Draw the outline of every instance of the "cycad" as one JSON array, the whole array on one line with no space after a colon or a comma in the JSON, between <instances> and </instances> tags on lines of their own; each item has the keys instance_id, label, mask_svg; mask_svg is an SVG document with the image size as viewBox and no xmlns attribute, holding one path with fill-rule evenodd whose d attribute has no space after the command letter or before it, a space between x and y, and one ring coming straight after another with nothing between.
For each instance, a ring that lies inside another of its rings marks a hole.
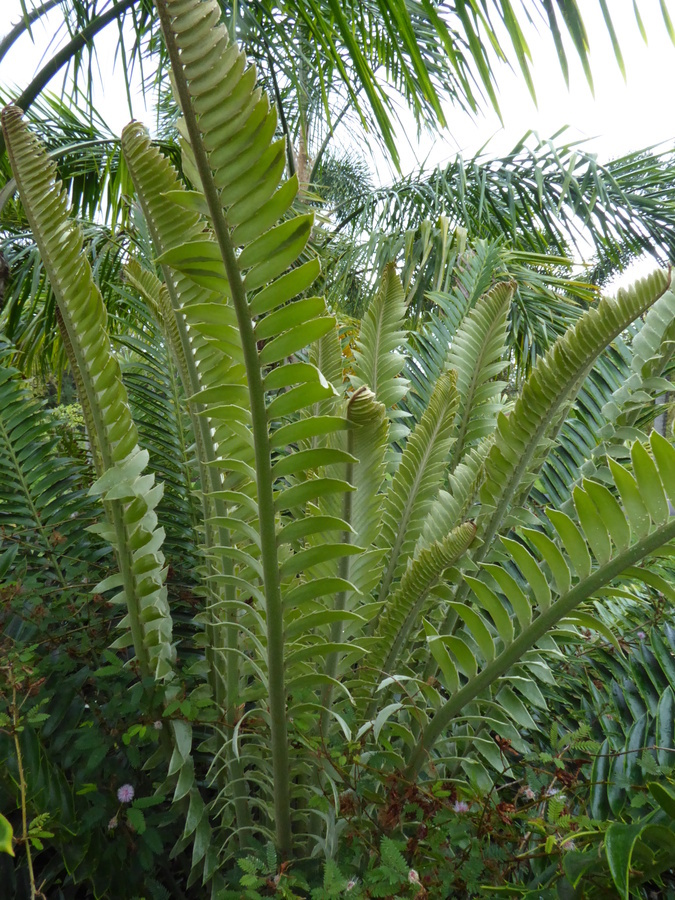
<instances>
[{"instance_id":1,"label":"cycad","mask_svg":"<svg viewBox=\"0 0 675 900\"><path fill-rule=\"evenodd\" d=\"M667 291L670 278L663 272L587 312L537 363L510 411L496 377L509 363L505 337L513 283L485 284L458 313L434 383L412 416L403 416L407 380L401 375L408 350L403 287L391 266L363 321L355 355L340 364L335 320L310 289L320 263L305 254L313 219L291 212L297 181L280 182L285 162L284 141L274 140L276 121L237 45L230 44L215 0L160 0L158 6L183 115L185 167L196 190L188 191L136 123L127 128L122 143L165 282L131 264L128 279L150 301L183 382L195 436L203 517L203 607L197 615L205 665L197 667L220 714L213 738L193 749L190 723L174 719L168 769L177 803L190 803L179 851L193 841L193 878L211 879L237 839L274 835L280 852L291 854L304 834L319 843L321 822L334 814L324 796L345 788L339 768L326 755L343 733L359 741L380 777L418 778L432 759L434 770L484 772L479 756L501 772L485 733L492 729L527 748L518 730L535 723L527 705L556 645L550 633L587 627L612 635L584 604L617 578L640 578L639 567L675 535L666 500L674 494L675 449L662 436L632 443L625 466L611 461L611 480L581 482L573 492L573 509L538 512L528 497L574 400L602 350ZM142 530L116 542L122 568L143 559L161 570L161 534L153 518L157 495L143 465L98 306L85 278L76 280L75 245L48 165L12 110L5 113L6 133L21 190L66 311L74 310L66 329L92 430L101 422L99 494L141 517ZM176 681L169 640L162 627L157 645L144 632L138 647L157 647ZM206 753L210 765L207 808L194 779ZM209 850L209 815L218 829ZM135 539L153 550L139 557ZM463 751L450 739L461 731Z\"/></svg>"}]
</instances>

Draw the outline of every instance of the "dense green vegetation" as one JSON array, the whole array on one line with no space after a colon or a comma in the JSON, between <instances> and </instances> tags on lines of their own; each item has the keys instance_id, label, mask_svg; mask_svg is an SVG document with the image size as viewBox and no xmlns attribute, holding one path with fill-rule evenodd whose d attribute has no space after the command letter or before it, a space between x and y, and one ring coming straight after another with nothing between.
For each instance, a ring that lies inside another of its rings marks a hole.
<instances>
[{"instance_id":1,"label":"dense green vegetation","mask_svg":"<svg viewBox=\"0 0 675 900\"><path fill-rule=\"evenodd\" d=\"M351 104L391 143L391 123L374 70L402 38L386 72L421 118L441 115L438 68L454 74L450 92L472 106L470 63L490 96L494 78L477 33L481 3L453 5L463 31L454 33L433 3L370 5L361 10L359 42L341 5L287 5L300 24L293 42L266 5L241 4L242 34L225 26L217 0L159 0L136 8L138 40L161 41L175 96L162 89L167 131L158 142L136 121L116 140L54 98L37 101L28 120L15 104L2 112L8 179L0 197L6 272L0 353L0 880L9 897L32 898L487 897L576 898L675 896L675 636L673 579L675 444L667 400L675 350L675 291L666 268L609 298L590 280L569 277L574 229L585 228L596 246L598 281L644 248L667 255L674 241L671 156L640 153L607 166L550 143L503 160L462 163L368 196L346 162L310 142L328 106L303 102L312 79L340 74ZM576 4L560 4L581 60L588 58ZM500 9L527 78L515 12L503 1Z\"/></svg>"}]
</instances>

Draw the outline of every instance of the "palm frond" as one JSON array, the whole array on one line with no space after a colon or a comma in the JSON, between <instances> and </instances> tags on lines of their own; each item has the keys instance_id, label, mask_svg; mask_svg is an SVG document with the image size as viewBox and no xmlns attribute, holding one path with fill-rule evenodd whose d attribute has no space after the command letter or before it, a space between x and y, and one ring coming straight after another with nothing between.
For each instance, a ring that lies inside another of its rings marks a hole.
<instances>
[{"instance_id":1,"label":"palm frond","mask_svg":"<svg viewBox=\"0 0 675 900\"><path fill-rule=\"evenodd\" d=\"M675 246L675 193L672 189L674 158L670 149L649 148L627 154L603 165L580 145L535 139L530 145L527 134L511 152L502 158L490 158L486 153L465 161L460 156L445 167L408 176L392 186L364 194L359 214L349 213L349 227L355 234L398 233L444 214L453 224L465 227L474 238L494 239L502 235L515 250L568 257L574 245L584 257L589 238L596 252L595 266L588 279L596 283L619 271L634 257L647 252L662 263L673 257ZM338 216L338 231L348 224Z\"/></svg>"}]
</instances>

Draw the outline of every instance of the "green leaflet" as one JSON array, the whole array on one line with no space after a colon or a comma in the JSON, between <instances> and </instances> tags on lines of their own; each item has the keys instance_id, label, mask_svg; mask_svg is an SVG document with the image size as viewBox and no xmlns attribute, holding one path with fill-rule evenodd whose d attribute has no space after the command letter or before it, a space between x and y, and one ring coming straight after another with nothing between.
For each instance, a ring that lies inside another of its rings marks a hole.
<instances>
[{"instance_id":1,"label":"green leaflet","mask_svg":"<svg viewBox=\"0 0 675 900\"><path fill-rule=\"evenodd\" d=\"M0 852L13 856L15 856L12 843L13 839L13 830L10 822L0 813Z\"/></svg>"}]
</instances>

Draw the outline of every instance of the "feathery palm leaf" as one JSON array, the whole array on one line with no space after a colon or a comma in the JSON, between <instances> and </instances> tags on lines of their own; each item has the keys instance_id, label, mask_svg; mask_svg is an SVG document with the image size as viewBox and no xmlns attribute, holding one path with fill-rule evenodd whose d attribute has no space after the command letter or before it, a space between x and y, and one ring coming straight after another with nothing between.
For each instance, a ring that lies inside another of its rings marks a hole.
<instances>
[{"instance_id":1,"label":"feathery palm leaf","mask_svg":"<svg viewBox=\"0 0 675 900\"><path fill-rule=\"evenodd\" d=\"M495 239L499 235L506 236L513 249L568 257L571 246L577 245L584 257L589 240L597 253L591 281L604 280L623 268L631 258L647 252L663 263L672 257L675 246L675 201L672 152L668 149L649 148L622 156L603 165L581 146L537 139L530 147L525 136L509 155L495 159L483 154L465 161L460 156L443 168L411 175L390 187L364 193L358 215L350 211L348 221L338 218L337 231L347 226L356 234L401 233L426 219L435 220L439 215L448 216L454 224L463 226L475 238Z\"/></svg>"}]
</instances>

